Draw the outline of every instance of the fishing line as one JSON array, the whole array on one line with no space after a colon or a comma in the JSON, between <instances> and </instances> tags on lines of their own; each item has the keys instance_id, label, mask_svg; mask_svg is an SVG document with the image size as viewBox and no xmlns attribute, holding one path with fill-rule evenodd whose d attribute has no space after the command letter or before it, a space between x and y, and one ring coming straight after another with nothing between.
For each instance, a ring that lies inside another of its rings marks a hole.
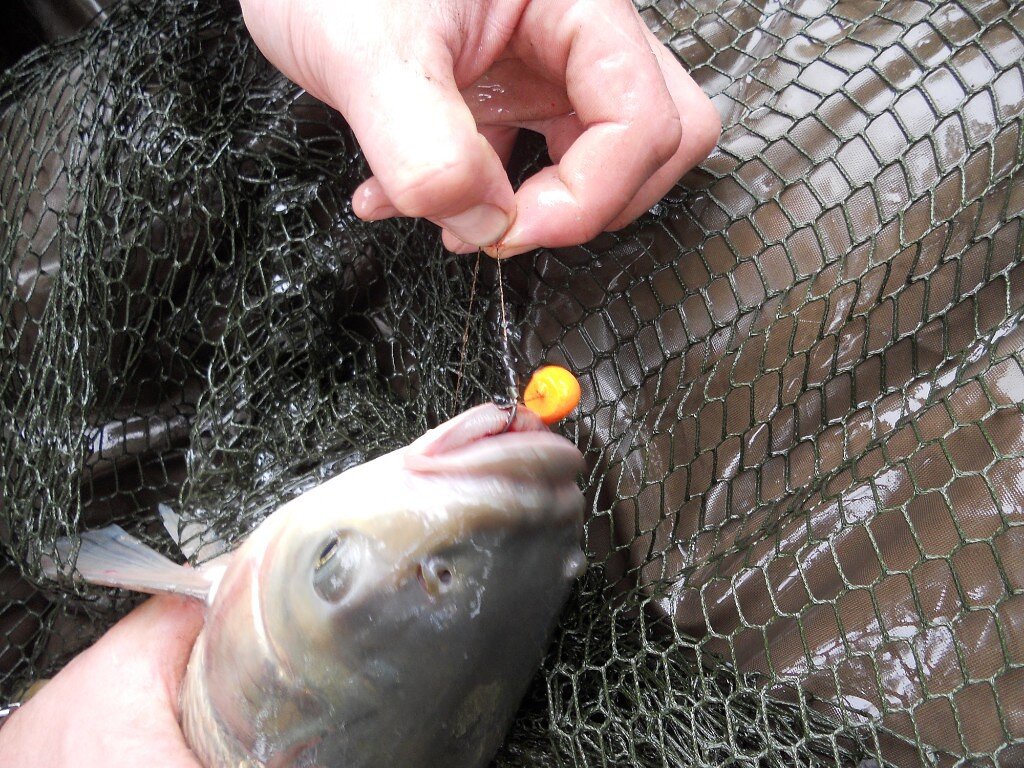
<instances>
[{"instance_id":1,"label":"fishing line","mask_svg":"<svg viewBox=\"0 0 1024 768\"><path fill-rule=\"evenodd\" d=\"M504 285L502 269L502 260L499 256L496 260L498 290L499 294L501 343L502 351L502 360L507 378L508 389L505 402L501 402L497 396L493 400L501 409L509 411L508 420L503 431L507 431L515 420L518 406L518 382L509 339L509 325L504 290Z\"/></svg>"},{"instance_id":2,"label":"fishing line","mask_svg":"<svg viewBox=\"0 0 1024 768\"><path fill-rule=\"evenodd\" d=\"M499 336L501 347L501 360L505 370L506 381L508 388L505 395L496 395L491 399L500 408L508 412L508 419L503 431L508 431L516 417L518 406L518 380L510 340L508 311L506 305L501 258L496 260L496 270L499 305ZM454 401L457 409L465 369L470 327L481 261L481 251L478 249L474 266L466 317L461 342L458 370L455 387Z\"/></svg>"},{"instance_id":3,"label":"fishing line","mask_svg":"<svg viewBox=\"0 0 1024 768\"><path fill-rule=\"evenodd\" d=\"M474 267L468 304L461 344L459 364L454 396L455 408L459 409L459 400L468 344L470 322L472 315L479 271L481 260L481 252L478 248Z\"/></svg>"}]
</instances>

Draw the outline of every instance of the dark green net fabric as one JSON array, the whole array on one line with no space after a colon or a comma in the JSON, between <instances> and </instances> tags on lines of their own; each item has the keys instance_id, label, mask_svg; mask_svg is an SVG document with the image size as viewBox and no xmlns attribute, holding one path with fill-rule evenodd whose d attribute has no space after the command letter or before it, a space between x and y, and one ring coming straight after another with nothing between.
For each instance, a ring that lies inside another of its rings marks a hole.
<instances>
[{"instance_id":1,"label":"dark green net fabric","mask_svg":"<svg viewBox=\"0 0 1024 768\"><path fill-rule=\"evenodd\" d=\"M515 258L502 268L519 374L556 361L581 377L582 407L560 427L587 453L585 547L591 561L497 762L504 766L1024 766L1024 254L1022 163L1024 7L1002 2L664 2L643 4L644 20L690 69L723 114L724 132L715 153L637 224L584 246ZM121 5L86 33L35 51L0 78L0 693L8 699L50 674L127 609L127 595L42 579L38 563L60 537L115 521L171 554L155 512L160 501L234 541L284 499L345 468L408 441L447 416L505 391L494 263L445 254L432 227L407 221L366 224L354 218L347 200L367 171L342 120L288 83L259 57L231 4L172 0L143 6ZM525 172L537 154L525 145L516 163Z\"/></svg>"}]
</instances>

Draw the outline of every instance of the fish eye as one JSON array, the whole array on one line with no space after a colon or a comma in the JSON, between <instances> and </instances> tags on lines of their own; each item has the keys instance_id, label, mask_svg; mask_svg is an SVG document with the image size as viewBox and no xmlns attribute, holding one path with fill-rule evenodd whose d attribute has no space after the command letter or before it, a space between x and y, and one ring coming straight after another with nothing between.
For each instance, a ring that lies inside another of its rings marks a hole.
<instances>
[{"instance_id":1,"label":"fish eye","mask_svg":"<svg viewBox=\"0 0 1024 768\"><path fill-rule=\"evenodd\" d=\"M416 576L421 586L431 597L436 597L450 589L454 580L454 572L450 563L442 558L434 557L421 562L417 566Z\"/></svg>"},{"instance_id":2,"label":"fish eye","mask_svg":"<svg viewBox=\"0 0 1024 768\"><path fill-rule=\"evenodd\" d=\"M317 560L315 567L319 568L326 564L335 554L340 544L339 538L335 536L326 543Z\"/></svg>"},{"instance_id":3,"label":"fish eye","mask_svg":"<svg viewBox=\"0 0 1024 768\"><path fill-rule=\"evenodd\" d=\"M331 534L321 547L313 565L313 586L318 595L327 602L335 603L341 601L349 591L359 559L358 547L355 535L350 531L339 531Z\"/></svg>"}]
</instances>

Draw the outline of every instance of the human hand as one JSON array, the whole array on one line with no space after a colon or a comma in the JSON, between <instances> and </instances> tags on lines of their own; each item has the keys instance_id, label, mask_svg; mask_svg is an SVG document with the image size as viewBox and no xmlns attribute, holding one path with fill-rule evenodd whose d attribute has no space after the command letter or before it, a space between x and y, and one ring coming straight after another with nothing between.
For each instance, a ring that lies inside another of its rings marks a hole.
<instances>
[{"instance_id":1,"label":"human hand","mask_svg":"<svg viewBox=\"0 0 1024 768\"><path fill-rule=\"evenodd\" d=\"M202 624L202 608L196 601L172 596L161 596L150 599L110 629L99 641L75 658L0 728L0 767L9 768L202 768L185 741L179 725L178 695L191 649Z\"/></svg>"},{"instance_id":2,"label":"human hand","mask_svg":"<svg viewBox=\"0 0 1024 768\"><path fill-rule=\"evenodd\" d=\"M245 22L261 51L292 80L342 113L354 131L374 174L355 191L352 208L361 219L376 220L402 215L428 218L442 227L445 246L460 253L497 244L489 253L510 256L541 246L555 247L583 243L603 231L624 227L662 197L685 172L708 155L721 127L716 110L671 54L651 35L629 0L384 0L368 3L327 0L241 0ZM519 127L543 133L554 165L539 171L514 193L505 170Z\"/></svg>"}]
</instances>

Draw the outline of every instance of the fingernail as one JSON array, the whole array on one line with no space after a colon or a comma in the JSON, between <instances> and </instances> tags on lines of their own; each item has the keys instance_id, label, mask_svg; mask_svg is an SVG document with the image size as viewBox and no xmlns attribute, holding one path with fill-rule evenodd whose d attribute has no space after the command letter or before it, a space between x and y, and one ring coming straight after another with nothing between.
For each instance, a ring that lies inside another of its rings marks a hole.
<instances>
[{"instance_id":1,"label":"fingernail","mask_svg":"<svg viewBox=\"0 0 1024 768\"><path fill-rule=\"evenodd\" d=\"M489 246L484 249L487 254L495 258L502 259L519 255L539 248L542 246L531 244L507 245L504 242L498 245Z\"/></svg>"},{"instance_id":2,"label":"fingernail","mask_svg":"<svg viewBox=\"0 0 1024 768\"><path fill-rule=\"evenodd\" d=\"M400 216L402 213L392 206L385 204L371 210L356 215L361 219L365 221L378 221L389 218Z\"/></svg>"},{"instance_id":3,"label":"fingernail","mask_svg":"<svg viewBox=\"0 0 1024 768\"><path fill-rule=\"evenodd\" d=\"M441 223L462 241L475 246L484 246L497 242L505 233L511 224L509 215L495 206L488 204L481 204L460 214L443 219Z\"/></svg>"},{"instance_id":4,"label":"fingernail","mask_svg":"<svg viewBox=\"0 0 1024 768\"><path fill-rule=\"evenodd\" d=\"M463 242L453 235L449 230L442 229L442 241L445 248L449 251L456 254L465 254L474 253L479 250L477 246L473 246Z\"/></svg>"}]
</instances>

